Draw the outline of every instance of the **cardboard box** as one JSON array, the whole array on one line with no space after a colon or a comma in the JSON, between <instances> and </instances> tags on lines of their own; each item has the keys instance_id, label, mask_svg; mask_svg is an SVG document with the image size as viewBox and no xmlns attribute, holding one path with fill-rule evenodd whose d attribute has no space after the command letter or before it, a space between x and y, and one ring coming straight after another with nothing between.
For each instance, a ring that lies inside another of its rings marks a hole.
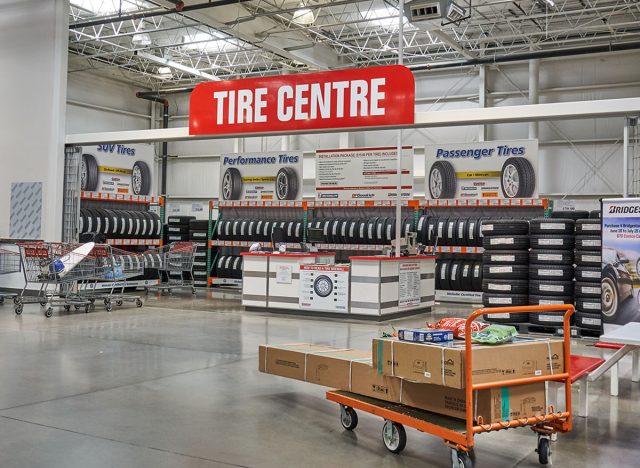
<instances>
[{"instance_id":1,"label":"cardboard box","mask_svg":"<svg viewBox=\"0 0 640 468\"><path fill-rule=\"evenodd\" d=\"M379 374L399 377L422 383L436 384L458 389L464 388L464 344L449 343L439 344L420 344L384 338L372 340L372 351L373 365ZM521 340L513 343L496 346L473 345L473 371L474 383L485 383L529 377L556 374L564 371L563 344L562 340L544 340Z\"/></svg>"},{"instance_id":2,"label":"cardboard box","mask_svg":"<svg viewBox=\"0 0 640 468\"><path fill-rule=\"evenodd\" d=\"M545 413L547 406L546 401L545 382L519 386L505 387L476 391L474 398L474 421L481 419L484 424L525 417L539 416ZM438 385L411 382L404 380L402 388L402 404L461 419L466 419L466 397L464 389L454 389Z\"/></svg>"},{"instance_id":3,"label":"cardboard box","mask_svg":"<svg viewBox=\"0 0 640 468\"><path fill-rule=\"evenodd\" d=\"M351 388L342 388L357 394L392 402L401 402L401 390L402 388L401 379L393 377L378 374L372 366L370 358L369 361L353 362L351 372Z\"/></svg>"}]
</instances>

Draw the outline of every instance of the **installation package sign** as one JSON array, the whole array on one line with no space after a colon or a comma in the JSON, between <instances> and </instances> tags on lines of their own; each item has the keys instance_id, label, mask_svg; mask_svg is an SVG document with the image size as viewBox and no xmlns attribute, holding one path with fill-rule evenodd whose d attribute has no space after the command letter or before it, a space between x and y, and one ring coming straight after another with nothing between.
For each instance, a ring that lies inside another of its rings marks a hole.
<instances>
[{"instance_id":1,"label":"installation package sign","mask_svg":"<svg viewBox=\"0 0 640 468\"><path fill-rule=\"evenodd\" d=\"M153 144L100 144L82 148L81 165L80 170L82 191L93 191L118 194L139 195L150 195L155 193L155 180L154 167L155 149Z\"/></svg>"},{"instance_id":2,"label":"installation package sign","mask_svg":"<svg viewBox=\"0 0 640 468\"><path fill-rule=\"evenodd\" d=\"M513 140L511 141L497 141L460 144L430 145L425 147L426 177L426 195L428 199L535 198L539 195L536 175L538 171L538 140Z\"/></svg>"},{"instance_id":3,"label":"installation package sign","mask_svg":"<svg viewBox=\"0 0 640 468\"><path fill-rule=\"evenodd\" d=\"M316 151L316 198L322 200L387 200L396 198L398 181L397 172L397 147L385 147L383 148L371 148L320 150ZM402 148L401 157L401 195L404 200L413 198L414 185L413 172L413 147L407 146Z\"/></svg>"},{"instance_id":4,"label":"installation package sign","mask_svg":"<svg viewBox=\"0 0 640 468\"><path fill-rule=\"evenodd\" d=\"M640 288L640 199L621 199L602 199L602 283L601 304L603 321L609 324L623 325L629 322L640 322L640 306L638 301Z\"/></svg>"},{"instance_id":5,"label":"installation package sign","mask_svg":"<svg viewBox=\"0 0 640 468\"><path fill-rule=\"evenodd\" d=\"M302 171L303 155L301 151L285 152L266 152L223 155L220 160L220 187L219 196L221 200L269 201L276 200L302 200Z\"/></svg>"}]
</instances>

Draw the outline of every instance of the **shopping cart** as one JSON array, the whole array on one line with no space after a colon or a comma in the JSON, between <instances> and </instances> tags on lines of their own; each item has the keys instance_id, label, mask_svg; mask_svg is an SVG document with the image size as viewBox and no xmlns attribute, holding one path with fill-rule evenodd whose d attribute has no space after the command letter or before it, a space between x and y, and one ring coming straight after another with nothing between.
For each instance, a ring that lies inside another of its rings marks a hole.
<instances>
[{"instance_id":1,"label":"shopping cart","mask_svg":"<svg viewBox=\"0 0 640 468\"><path fill-rule=\"evenodd\" d=\"M408 426L443 439L445 444L451 448L452 468L473 468L473 459L474 435L513 428L529 426L538 436L537 449L540 464L545 465L551 464L551 453L550 440L555 434L569 432L572 428L570 361L570 320L575 308L571 305L546 305L540 306L489 308L476 310L468 318L465 325L465 372L466 416L465 421L402 405L366 397L343 391L327 391L326 398L340 405L340 420L343 427L348 430L354 430L358 423L356 409L385 418L382 434L383 443L388 450L394 453L402 452L406 444L406 434L404 426ZM478 384L473 383L472 369L471 324L478 316L497 313L558 312L564 310L564 372L556 374ZM553 382L564 383L566 410L558 411L550 406L543 415L486 424L482 420L474 421L473 392L486 389L522 385L538 382Z\"/></svg>"},{"instance_id":2,"label":"shopping cart","mask_svg":"<svg viewBox=\"0 0 640 468\"><path fill-rule=\"evenodd\" d=\"M80 296L75 288L78 281L89 279L95 274L95 263L89 260L87 255L73 252L78 245L59 243L45 243L27 243L19 244L21 264L25 280L25 284L20 294L14 298L15 308L15 313L19 315L23 312L23 305L29 303L38 303L45 308L45 317L52 317L54 306L66 306L79 308L84 306L87 312L91 303L88 299ZM35 296L26 295L25 292L30 284L39 284L39 290ZM74 266L67 270L59 271L60 260Z\"/></svg>"},{"instance_id":3,"label":"shopping cart","mask_svg":"<svg viewBox=\"0 0 640 468\"><path fill-rule=\"evenodd\" d=\"M78 285L78 293L92 302L102 300L107 311L111 311L114 303L118 306L122 306L124 302L135 303L137 307L142 307L143 303L140 296L125 293L125 289L129 286L127 280L144 274L144 259L140 254L115 248L105 244L94 247L87 260L94 263L94 269L95 275Z\"/></svg>"},{"instance_id":4,"label":"shopping cart","mask_svg":"<svg viewBox=\"0 0 640 468\"><path fill-rule=\"evenodd\" d=\"M13 273L17 273L21 271L20 254L17 252L10 251L5 249L0 249L0 275ZM9 298L12 299L18 296L18 293L0 291L0 304L4 303L5 299Z\"/></svg>"},{"instance_id":5,"label":"shopping cart","mask_svg":"<svg viewBox=\"0 0 640 468\"><path fill-rule=\"evenodd\" d=\"M195 243L191 242L175 242L159 248L147 250L143 255L144 259L144 267L148 269L158 269L159 285L148 287L145 291L154 290L160 291L162 294L169 293L175 289L190 289L193 295L196 291L193 276L193 265L197 247Z\"/></svg>"}]
</instances>

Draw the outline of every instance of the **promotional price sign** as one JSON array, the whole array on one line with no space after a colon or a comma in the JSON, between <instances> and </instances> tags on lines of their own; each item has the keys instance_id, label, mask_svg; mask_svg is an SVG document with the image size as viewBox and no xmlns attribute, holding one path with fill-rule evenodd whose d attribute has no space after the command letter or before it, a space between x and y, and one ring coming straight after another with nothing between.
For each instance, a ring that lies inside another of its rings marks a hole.
<instances>
[{"instance_id":1,"label":"promotional price sign","mask_svg":"<svg viewBox=\"0 0 640 468\"><path fill-rule=\"evenodd\" d=\"M299 305L301 309L308 309L332 312L348 312L349 296L349 265L312 265L302 264L300 267L300 292Z\"/></svg>"},{"instance_id":2,"label":"promotional price sign","mask_svg":"<svg viewBox=\"0 0 640 468\"><path fill-rule=\"evenodd\" d=\"M538 198L538 187L536 176L538 169L538 140L516 140L514 141L498 141L461 144L433 145L425 146L426 178L426 198L431 199L443 199L464 198L469 199L492 198Z\"/></svg>"},{"instance_id":3,"label":"promotional price sign","mask_svg":"<svg viewBox=\"0 0 640 468\"><path fill-rule=\"evenodd\" d=\"M398 288L399 300L398 304L400 308L416 306L420 304L421 298L420 264L419 262L418 262L402 262L398 264L399 270L399 275Z\"/></svg>"},{"instance_id":4,"label":"promotional price sign","mask_svg":"<svg viewBox=\"0 0 640 468\"><path fill-rule=\"evenodd\" d=\"M640 288L640 199L602 199L602 292L601 305L603 322L622 325L627 323L640 321L640 306L638 300Z\"/></svg>"},{"instance_id":5,"label":"promotional price sign","mask_svg":"<svg viewBox=\"0 0 640 468\"><path fill-rule=\"evenodd\" d=\"M385 148L369 148L326 150L317 150L316 155L316 199L346 200L367 199L395 199L397 194L397 147L387 147ZM401 159L402 173L401 177L402 199L413 199L413 148L408 146L402 148Z\"/></svg>"},{"instance_id":6,"label":"promotional price sign","mask_svg":"<svg viewBox=\"0 0 640 468\"><path fill-rule=\"evenodd\" d=\"M224 200L251 200L255 201L278 200L302 200L302 152L265 152L263 153L250 153L223 155L220 160L220 184L219 199Z\"/></svg>"},{"instance_id":7,"label":"promotional price sign","mask_svg":"<svg viewBox=\"0 0 640 468\"><path fill-rule=\"evenodd\" d=\"M143 195L150 195L155 193L154 155L154 146L150 144L102 144L95 146L83 147L81 161L81 191L94 191L118 194Z\"/></svg>"},{"instance_id":8,"label":"promotional price sign","mask_svg":"<svg viewBox=\"0 0 640 468\"><path fill-rule=\"evenodd\" d=\"M271 132L289 132L293 131L336 128L354 128L410 124L414 122L414 101L415 85L412 72L406 67L395 65L367 68L211 82L198 84L190 94L189 135L229 134Z\"/></svg>"}]
</instances>

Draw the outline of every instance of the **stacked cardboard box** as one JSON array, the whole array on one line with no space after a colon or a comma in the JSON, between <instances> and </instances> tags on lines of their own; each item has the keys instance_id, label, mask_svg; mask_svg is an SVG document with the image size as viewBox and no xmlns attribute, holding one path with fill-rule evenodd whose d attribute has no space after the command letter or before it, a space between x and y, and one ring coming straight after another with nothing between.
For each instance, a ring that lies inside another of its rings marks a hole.
<instances>
[{"instance_id":1,"label":"stacked cardboard box","mask_svg":"<svg viewBox=\"0 0 640 468\"><path fill-rule=\"evenodd\" d=\"M465 419L464 362L464 347L404 343L408 348L398 346L402 343L394 340L373 340L373 352L336 348L306 344L296 344L277 346L259 346L259 371L266 373L296 379L387 401L394 402L461 419ZM563 372L562 346L560 341L530 341L498 347L475 347L473 364L474 382L488 382L537 375ZM544 382L525 385L477 391L474 397L474 419L481 419L486 423L544 414L547 405ZM437 371L441 377L444 368L444 380L437 381L425 376L425 372L433 374ZM433 358L431 352L440 352L439 359ZM393 360L390 355L393 346ZM417 375L418 369L423 376Z\"/></svg>"}]
</instances>

